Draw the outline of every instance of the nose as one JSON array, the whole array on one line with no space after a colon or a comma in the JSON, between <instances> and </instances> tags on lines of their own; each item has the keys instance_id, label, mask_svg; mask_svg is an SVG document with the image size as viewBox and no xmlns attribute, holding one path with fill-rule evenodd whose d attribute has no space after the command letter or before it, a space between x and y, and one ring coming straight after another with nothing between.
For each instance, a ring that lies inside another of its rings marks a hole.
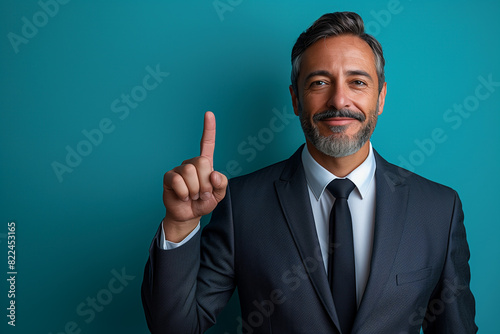
<instances>
[{"instance_id":1,"label":"nose","mask_svg":"<svg viewBox=\"0 0 500 334\"><path fill-rule=\"evenodd\" d=\"M352 103L350 99L349 100L348 89L344 85L340 84L334 84L336 85L332 85L329 99L327 100L328 107L332 107L338 110L340 110L344 108L350 108Z\"/></svg>"}]
</instances>

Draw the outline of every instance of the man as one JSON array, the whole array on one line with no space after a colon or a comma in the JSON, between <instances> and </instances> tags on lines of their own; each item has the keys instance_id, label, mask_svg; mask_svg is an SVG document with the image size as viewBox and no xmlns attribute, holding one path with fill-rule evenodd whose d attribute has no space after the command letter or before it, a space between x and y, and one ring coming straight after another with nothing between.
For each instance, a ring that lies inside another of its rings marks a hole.
<instances>
[{"instance_id":1,"label":"man","mask_svg":"<svg viewBox=\"0 0 500 334\"><path fill-rule=\"evenodd\" d=\"M299 116L307 141L291 158L248 175L232 179L229 183L224 175L213 170L213 155L215 144L215 116L206 112L200 155L166 173L164 179L164 200L166 215L151 246L142 288L143 303L149 328L154 333L201 333L214 324L217 316L237 286L241 305L242 333L419 333L421 328L427 333L475 333L475 301L470 289L469 249L467 244L460 200L456 192L388 163L373 149L369 140L384 105L387 88L384 77L384 60L380 43L365 33L362 19L354 12L325 14L299 37L292 51L292 82L290 89L295 114ZM200 217L213 211L211 222L200 232Z\"/></svg>"}]
</instances>

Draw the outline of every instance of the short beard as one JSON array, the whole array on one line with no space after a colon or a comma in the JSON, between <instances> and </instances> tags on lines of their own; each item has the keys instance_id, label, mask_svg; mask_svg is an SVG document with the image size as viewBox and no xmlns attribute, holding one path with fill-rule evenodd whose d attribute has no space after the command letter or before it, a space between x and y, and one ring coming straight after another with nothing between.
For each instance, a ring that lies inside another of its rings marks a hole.
<instances>
[{"instance_id":1,"label":"short beard","mask_svg":"<svg viewBox=\"0 0 500 334\"><path fill-rule=\"evenodd\" d=\"M350 117L358 120L363 123L367 117L362 113L354 112L348 109L340 109L342 110L331 109L314 115L312 121L306 117L302 111L301 105L299 103L299 116L302 128L306 137L318 150L326 155L337 158L348 156L357 152L369 140L377 122L378 114L378 99L377 106L375 111L370 113L366 124L362 124L362 128L355 134L351 137L343 133L349 125L339 126L331 126L330 130L334 133L326 137L321 135L316 124L323 119L335 117ZM316 123L313 126L312 122Z\"/></svg>"}]
</instances>

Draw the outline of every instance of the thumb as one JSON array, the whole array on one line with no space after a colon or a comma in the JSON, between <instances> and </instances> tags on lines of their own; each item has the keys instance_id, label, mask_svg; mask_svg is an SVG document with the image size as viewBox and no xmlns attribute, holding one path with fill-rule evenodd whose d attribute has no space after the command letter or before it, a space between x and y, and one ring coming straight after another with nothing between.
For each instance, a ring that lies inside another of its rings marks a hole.
<instances>
[{"instance_id":1,"label":"thumb","mask_svg":"<svg viewBox=\"0 0 500 334\"><path fill-rule=\"evenodd\" d=\"M223 174L216 171L213 171L210 175L210 180L213 187L213 194L218 203L219 202L225 197L227 185L228 185L228 181L227 177Z\"/></svg>"}]
</instances>

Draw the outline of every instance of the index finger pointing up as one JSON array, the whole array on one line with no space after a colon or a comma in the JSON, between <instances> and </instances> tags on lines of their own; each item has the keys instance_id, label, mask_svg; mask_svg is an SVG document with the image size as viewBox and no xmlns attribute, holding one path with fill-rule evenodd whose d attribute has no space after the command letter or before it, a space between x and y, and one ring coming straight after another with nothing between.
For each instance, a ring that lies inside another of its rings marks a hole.
<instances>
[{"instance_id":1,"label":"index finger pointing up","mask_svg":"<svg viewBox=\"0 0 500 334\"><path fill-rule=\"evenodd\" d=\"M211 111L206 111L204 118L204 124L203 133L200 144L200 155L206 157L210 160L212 167L213 165L213 158L215 146L216 124L215 116Z\"/></svg>"}]
</instances>

